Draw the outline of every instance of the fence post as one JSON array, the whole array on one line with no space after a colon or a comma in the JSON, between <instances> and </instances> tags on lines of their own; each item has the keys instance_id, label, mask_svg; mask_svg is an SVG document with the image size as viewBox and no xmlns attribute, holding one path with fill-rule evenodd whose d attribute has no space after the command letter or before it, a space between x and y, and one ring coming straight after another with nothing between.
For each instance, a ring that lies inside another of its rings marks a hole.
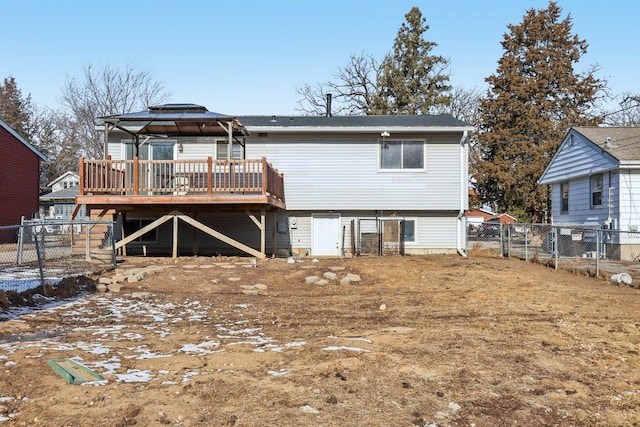
<instances>
[{"instance_id":1,"label":"fence post","mask_svg":"<svg viewBox=\"0 0 640 427\"><path fill-rule=\"evenodd\" d=\"M18 240L17 261L17 265L21 265L22 264L23 256L23 248L24 228L24 224L25 218L23 215L21 218L21 225L19 229L18 236Z\"/></svg>"},{"instance_id":2,"label":"fence post","mask_svg":"<svg viewBox=\"0 0 640 427\"><path fill-rule=\"evenodd\" d=\"M552 232L553 237L553 242L554 262L554 269L558 269L559 248L558 236L558 232L556 227L552 227L553 233Z\"/></svg>"},{"instance_id":3,"label":"fence post","mask_svg":"<svg viewBox=\"0 0 640 427\"><path fill-rule=\"evenodd\" d=\"M500 246L500 256L503 257L505 256L504 245L504 233L502 225L501 224L499 228L500 232L499 236Z\"/></svg>"},{"instance_id":4,"label":"fence post","mask_svg":"<svg viewBox=\"0 0 640 427\"><path fill-rule=\"evenodd\" d=\"M596 235L596 277L599 277L600 271L599 273L600 264L599 266L599 261L601 254L600 248L601 236L601 230L597 230Z\"/></svg>"},{"instance_id":5,"label":"fence post","mask_svg":"<svg viewBox=\"0 0 640 427\"><path fill-rule=\"evenodd\" d=\"M528 260L528 240L527 231L528 229L527 224L524 224L524 236L525 254L525 261Z\"/></svg>"},{"instance_id":6,"label":"fence post","mask_svg":"<svg viewBox=\"0 0 640 427\"><path fill-rule=\"evenodd\" d=\"M43 292L43 295L46 295L46 289L45 284L44 273L42 264L42 260L40 252L39 244L38 239L38 232L34 233L35 245L36 252L39 271L41 284Z\"/></svg>"}]
</instances>

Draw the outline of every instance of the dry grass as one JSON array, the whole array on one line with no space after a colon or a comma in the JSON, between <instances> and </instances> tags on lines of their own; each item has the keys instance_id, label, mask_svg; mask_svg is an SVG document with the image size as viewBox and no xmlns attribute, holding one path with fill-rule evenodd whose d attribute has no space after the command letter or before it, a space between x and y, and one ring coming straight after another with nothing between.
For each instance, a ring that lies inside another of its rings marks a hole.
<instances>
[{"instance_id":1,"label":"dry grass","mask_svg":"<svg viewBox=\"0 0 640 427\"><path fill-rule=\"evenodd\" d=\"M475 247L471 257L443 256L388 258L332 259L289 264L284 260L260 261L257 268L244 268L242 259L184 258L168 269L127 287L122 294L105 297L133 300L133 292L151 292L144 306L124 311L119 318L104 315L103 298L85 298L83 319L70 307L4 323L0 336L13 343L4 360L14 362L0 378L0 395L27 398L2 404L18 414L11 425L199 425L446 426L546 425L587 426L636 425L640 423L640 319L637 314L640 295L636 289L613 286L599 279L550 269L533 263L478 256ZM106 374L109 384L98 387L68 386L44 367L48 358L80 356L87 363L107 359L74 346L78 342L98 342L120 357L123 369L149 370L155 377L146 383L123 383ZM271 352L269 345L234 344L220 332L222 326L254 329L282 349ZM321 276L332 267L345 267L337 274L358 273L363 280L346 285L306 285L305 276ZM195 356L176 351L182 344L219 339L221 351ZM149 329L156 324L142 314L150 308L162 307L174 315L162 324L165 337ZM127 337L115 334L95 335L86 331L87 326L122 327ZM159 359L137 359L134 351L139 345L170 356ZM61 350L50 344L36 347L37 337L51 335L74 350ZM266 295L243 295L240 284L267 284ZM167 264L167 259L128 259L127 265ZM163 380L180 378L190 371L197 372L189 381L166 384ZM199 320L180 313L192 308L205 316ZM15 336L24 336L24 345L16 345ZM221 267L235 262L235 268Z\"/></svg>"}]
</instances>

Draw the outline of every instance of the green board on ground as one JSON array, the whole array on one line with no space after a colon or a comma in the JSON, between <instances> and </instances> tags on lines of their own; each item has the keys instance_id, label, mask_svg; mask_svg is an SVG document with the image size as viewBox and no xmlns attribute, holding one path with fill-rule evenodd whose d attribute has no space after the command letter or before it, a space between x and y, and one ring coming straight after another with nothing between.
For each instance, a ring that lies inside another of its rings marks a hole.
<instances>
[{"instance_id":1,"label":"green board on ground","mask_svg":"<svg viewBox=\"0 0 640 427\"><path fill-rule=\"evenodd\" d=\"M104 379L98 373L70 359L50 359L47 364L57 373L70 384L80 384L86 382L97 381L101 381Z\"/></svg>"}]
</instances>

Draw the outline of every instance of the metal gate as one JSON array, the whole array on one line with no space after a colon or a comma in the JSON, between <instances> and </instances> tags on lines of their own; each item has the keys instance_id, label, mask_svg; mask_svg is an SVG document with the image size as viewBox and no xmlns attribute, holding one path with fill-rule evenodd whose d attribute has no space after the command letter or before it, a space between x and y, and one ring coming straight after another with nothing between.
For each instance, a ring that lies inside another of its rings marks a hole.
<instances>
[{"instance_id":1,"label":"metal gate","mask_svg":"<svg viewBox=\"0 0 640 427\"><path fill-rule=\"evenodd\" d=\"M374 255L378 256L393 255L404 255L404 250L403 239L404 221L401 219L388 219L373 218L369 219L357 219L358 229L357 253L360 255Z\"/></svg>"}]
</instances>

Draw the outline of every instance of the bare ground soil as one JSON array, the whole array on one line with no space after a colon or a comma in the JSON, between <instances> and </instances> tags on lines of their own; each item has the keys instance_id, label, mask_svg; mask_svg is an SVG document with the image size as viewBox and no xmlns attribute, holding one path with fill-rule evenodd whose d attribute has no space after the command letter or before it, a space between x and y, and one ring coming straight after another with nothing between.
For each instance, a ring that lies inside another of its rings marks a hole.
<instances>
[{"instance_id":1,"label":"bare ground soil","mask_svg":"<svg viewBox=\"0 0 640 427\"><path fill-rule=\"evenodd\" d=\"M128 258L120 267L151 266L168 267L114 293L89 292L0 322L0 420L11 426L164 426L316 426L631 426L640 424L640 290L613 285L601 279L557 271L529 262L486 257L416 256L404 257L305 260L289 264L286 259L259 260L255 268L244 258ZM48 359L71 358L103 375L104 382L81 385L68 384L46 364ZM328 285L306 284L307 276L323 277L329 272ZM361 276L361 281L338 284L349 273Z\"/></svg>"}]
</instances>

